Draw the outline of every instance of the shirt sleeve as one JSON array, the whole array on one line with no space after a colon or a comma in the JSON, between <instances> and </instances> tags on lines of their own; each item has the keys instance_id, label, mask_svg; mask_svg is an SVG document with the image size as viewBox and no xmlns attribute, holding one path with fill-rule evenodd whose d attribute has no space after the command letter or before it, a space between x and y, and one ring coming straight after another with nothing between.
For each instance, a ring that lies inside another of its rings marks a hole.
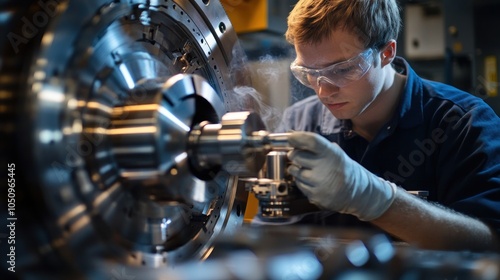
<instances>
[{"instance_id":1,"label":"shirt sleeve","mask_svg":"<svg viewBox=\"0 0 500 280\"><path fill-rule=\"evenodd\" d=\"M485 104L480 103L464 113L452 110L442 119L446 124L446 137L439 156L441 162L438 174L441 174L439 186L445 186L437 190L439 200L449 207L457 211L482 220L500 233L500 120L494 111Z\"/></svg>"}]
</instances>

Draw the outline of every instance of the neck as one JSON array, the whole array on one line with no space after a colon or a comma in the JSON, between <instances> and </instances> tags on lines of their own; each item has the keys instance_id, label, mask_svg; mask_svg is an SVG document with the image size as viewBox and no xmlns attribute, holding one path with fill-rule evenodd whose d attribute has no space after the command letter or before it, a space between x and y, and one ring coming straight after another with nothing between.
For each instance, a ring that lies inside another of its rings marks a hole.
<instances>
[{"instance_id":1,"label":"neck","mask_svg":"<svg viewBox=\"0 0 500 280\"><path fill-rule=\"evenodd\" d=\"M353 129L357 134L369 141L372 141L383 125L385 125L394 114L399 102L401 94L405 85L406 77L396 73L393 68L387 75L391 78L387 78L385 84L383 85L380 93L362 114L353 119L352 118Z\"/></svg>"}]
</instances>

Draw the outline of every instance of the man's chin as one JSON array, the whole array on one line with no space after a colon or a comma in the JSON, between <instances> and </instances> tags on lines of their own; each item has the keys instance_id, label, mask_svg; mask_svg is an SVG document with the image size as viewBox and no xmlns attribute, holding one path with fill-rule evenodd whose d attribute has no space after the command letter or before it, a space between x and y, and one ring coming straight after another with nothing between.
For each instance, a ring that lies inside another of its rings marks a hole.
<instances>
[{"instance_id":1,"label":"man's chin","mask_svg":"<svg viewBox=\"0 0 500 280\"><path fill-rule=\"evenodd\" d=\"M324 104L335 118L342 120L346 119L350 119L352 117L348 114L347 114L346 110L342 110L344 106L341 106Z\"/></svg>"}]
</instances>

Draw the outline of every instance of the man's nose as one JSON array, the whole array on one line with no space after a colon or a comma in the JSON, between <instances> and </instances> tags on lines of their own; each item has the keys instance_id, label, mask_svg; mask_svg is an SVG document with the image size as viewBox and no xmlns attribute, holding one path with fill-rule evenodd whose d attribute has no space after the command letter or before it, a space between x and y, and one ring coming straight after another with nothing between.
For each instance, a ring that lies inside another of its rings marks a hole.
<instances>
[{"instance_id":1,"label":"man's nose","mask_svg":"<svg viewBox=\"0 0 500 280\"><path fill-rule=\"evenodd\" d=\"M320 87L332 87L338 89L339 87L335 82L324 76L319 76L316 81L317 86Z\"/></svg>"},{"instance_id":2,"label":"man's nose","mask_svg":"<svg viewBox=\"0 0 500 280\"><path fill-rule=\"evenodd\" d=\"M323 97L325 98L330 97L339 91L339 87L331 83L326 80L318 80L318 85L317 83L316 91L317 95L321 98Z\"/></svg>"}]
</instances>

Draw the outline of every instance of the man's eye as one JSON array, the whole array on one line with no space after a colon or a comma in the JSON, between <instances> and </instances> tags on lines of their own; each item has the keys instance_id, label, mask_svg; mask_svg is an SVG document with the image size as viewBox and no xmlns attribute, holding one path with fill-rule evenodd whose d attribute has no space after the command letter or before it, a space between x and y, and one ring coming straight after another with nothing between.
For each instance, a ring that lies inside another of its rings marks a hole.
<instances>
[{"instance_id":1,"label":"man's eye","mask_svg":"<svg viewBox=\"0 0 500 280\"><path fill-rule=\"evenodd\" d=\"M354 66L350 66L348 67L344 67L336 69L334 71L335 74L344 74L348 73L354 69Z\"/></svg>"},{"instance_id":2,"label":"man's eye","mask_svg":"<svg viewBox=\"0 0 500 280\"><path fill-rule=\"evenodd\" d=\"M322 75L321 73L315 72L311 72L306 75L309 77L316 78Z\"/></svg>"}]
</instances>

